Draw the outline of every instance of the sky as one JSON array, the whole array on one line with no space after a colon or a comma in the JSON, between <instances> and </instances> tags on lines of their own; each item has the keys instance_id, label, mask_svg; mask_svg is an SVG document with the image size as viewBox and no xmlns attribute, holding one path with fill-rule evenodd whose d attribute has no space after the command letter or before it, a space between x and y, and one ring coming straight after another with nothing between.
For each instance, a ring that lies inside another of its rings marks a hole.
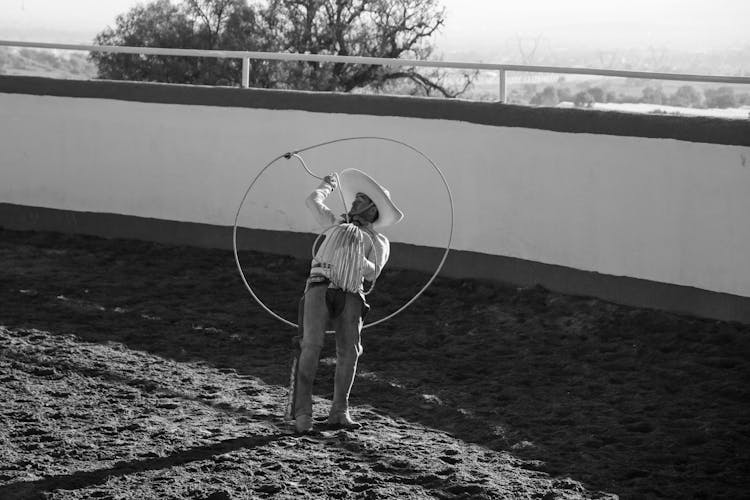
<instances>
[{"instance_id":1,"label":"sky","mask_svg":"<svg viewBox=\"0 0 750 500\"><path fill-rule=\"evenodd\" d=\"M435 40L437 47L447 53L459 51L485 53L500 50L504 47L531 47L536 41L564 48L597 47L603 49L661 47L673 50L711 50L750 45L750 0L441 0L447 11L445 27ZM137 4L140 0L0 0L0 39L70 43L90 43L94 35L108 25L114 25L115 17Z\"/></svg>"}]
</instances>

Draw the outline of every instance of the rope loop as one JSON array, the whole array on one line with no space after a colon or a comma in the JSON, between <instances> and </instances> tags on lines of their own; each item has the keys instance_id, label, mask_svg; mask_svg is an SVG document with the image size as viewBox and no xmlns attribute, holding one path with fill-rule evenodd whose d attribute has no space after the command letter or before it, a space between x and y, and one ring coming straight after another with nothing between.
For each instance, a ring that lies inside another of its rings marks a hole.
<instances>
[{"instance_id":1,"label":"rope loop","mask_svg":"<svg viewBox=\"0 0 750 500\"><path fill-rule=\"evenodd\" d=\"M454 228L454 204L450 187L442 171L425 153L405 142L390 138L375 136L358 136L331 140L316 144L294 151L283 153L267 163L253 179L245 191L236 212L233 228L233 251L236 265L243 283L253 298L264 310L277 319L291 327L298 328L297 324L282 317L266 306L253 290L245 275L240 262L237 245L237 233L239 217L243 206L255 184L265 171L282 158L289 160L293 157L299 161L306 172L313 177L320 180L324 178L313 173L307 166L300 154L306 151L342 142L360 140L378 140L398 144L415 152L430 164L434 170L439 176L446 190L450 207L450 226L448 240L441 259L436 269L430 278L420 290L407 302L394 312L378 320L364 325L363 330L389 320L409 307L432 284L443 267L451 247ZM322 231L313 243L313 257L315 254L315 246L323 234L334 226L330 226ZM347 204L339 187L339 192L346 210ZM340 179L338 173L334 173L338 184L340 187ZM366 294L372 293L374 282ZM372 239L366 232L359 230L366 235Z\"/></svg>"},{"instance_id":2,"label":"rope loop","mask_svg":"<svg viewBox=\"0 0 750 500\"><path fill-rule=\"evenodd\" d=\"M312 246L312 257L314 260L317 252L316 247L321 238L325 235L325 233L334 228L339 227L349 223L336 223L322 230L317 236ZM375 262L379 261L379 257L377 248L374 244L372 236L368 233L360 229L359 232L363 235L368 237L370 242L370 246L375 253ZM367 296L373 291L377 277L376 277L370 282L370 286L366 292L363 292L363 295ZM349 290L357 294L358 290Z\"/></svg>"}]
</instances>

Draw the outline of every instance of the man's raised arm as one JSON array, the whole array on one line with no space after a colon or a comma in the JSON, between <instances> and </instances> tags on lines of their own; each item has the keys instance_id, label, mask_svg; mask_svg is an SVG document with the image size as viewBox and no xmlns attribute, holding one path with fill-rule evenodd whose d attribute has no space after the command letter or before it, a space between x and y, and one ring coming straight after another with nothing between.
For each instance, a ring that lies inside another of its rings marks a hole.
<instances>
[{"instance_id":1,"label":"man's raised arm","mask_svg":"<svg viewBox=\"0 0 750 500\"><path fill-rule=\"evenodd\" d=\"M323 228L331 226L337 222L337 218L331 210L324 204L324 200L336 189L336 179L331 173L325 177L320 185L309 195L305 201L306 205L313 215L317 223Z\"/></svg>"}]
</instances>

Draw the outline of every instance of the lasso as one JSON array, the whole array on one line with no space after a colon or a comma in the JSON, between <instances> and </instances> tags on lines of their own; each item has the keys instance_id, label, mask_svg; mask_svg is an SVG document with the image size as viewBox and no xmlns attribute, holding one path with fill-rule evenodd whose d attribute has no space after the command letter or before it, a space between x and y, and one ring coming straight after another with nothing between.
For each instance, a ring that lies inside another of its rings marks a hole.
<instances>
[{"instance_id":1,"label":"lasso","mask_svg":"<svg viewBox=\"0 0 750 500\"><path fill-rule=\"evenodd\" d=\"M440 177L446 190L450 207L450 227L448 241L439 264L430 278L420 290L407 302L394 312L383 318L364 325L364 329L384 322L400 313L412 304L433 282L442 268L447 258L451 246L454 226L454 206L450 188L442 172L432 160L420 150L404 142L390 138L374 136L362 136L337 139L309 146L293 152L288 152L278 156L265 165L253 179L245 192L236 212L233 228L233 249L235 261L241 278L246 288L254 299L264 310L277 319L291 327L298 328L297 324L282 317L266 306L256 294L250 285L243 271L239 258L237 246L237 236L238 222L241 210L252 188L265 171L282 158L289 159L293 157L298 160L309 175L322 180L322 177L315 175L307 166L299 153L340 142L356 140L381 140L398 144L414 151L426 160ZM347 262L355 262L353 253L363 252L361 245L363 244L362 235L367 233L350 224L342 224L339 229L330 236L346 239L350 244L344 245L341 251L352 255L341 254L336 258L338 270L332 271L337 274L335 279L337 283L354 287L358 290L361 280L361 266L353 266ZM313 244L313 256L315 253L315 247L321 236L333 226L323 229ZM342 201L346 210L346 202L339 188ZM357 233L345 226L351 226L356 229ZM373 283L367 293L371 292L375 283ZM339 185L338 175L335 174Z\"/></svg>"},{"instance_id":2,"label":"lasso","mask_svg":"<svg viewBox=\"0 0 750 500\"><path fill-rule=\"evenodd\" d=\"M313 259L315 259L317 243L321 237L330 230L332 230L323 244L333 249L333 253L328 264L330 271L330 279L334 285L348 292L358 293L362 282L365 252L364 235L369 236L372 250L376 253L374 262L378 262L377 249L372 242L371 236L350 222L332 225L319 234L312 246ZM365 294L371 293L374 287L374 280Z\"/></svg>"}]
</instances>

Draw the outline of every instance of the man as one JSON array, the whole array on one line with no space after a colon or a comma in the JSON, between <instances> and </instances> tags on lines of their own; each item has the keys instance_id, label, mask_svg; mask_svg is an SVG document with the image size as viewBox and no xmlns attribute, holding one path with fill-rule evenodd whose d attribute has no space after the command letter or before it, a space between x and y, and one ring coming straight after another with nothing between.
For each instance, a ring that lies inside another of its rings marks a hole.
<instances>
[{"instance_id":1,"label":"man","mask_svg":"<svg viewBox=\"0 0 750 500\"><path fill-rule=\"evenodd\" d=\"M341 190L345 200L352 202L350 212L338 218L323 202L338 187L335 175L328 175L305 201L321 228L328 228L325 239L315 254L300 307L300 350L291 397L292 405L289 411L294 419L296 431L303 434L313 429L312 410L312 387L326 330L330 327L335 330L337 359L335 372L333 401L328 418L328 425L344 428L360 428L359 424L352 419L349 412L348 401L356 370L357 360L362 353L361 332L364 317L369 308L364 295L364 280L374 282L388 260L390 249L389 240L378 230L401 221L403 214L393 202L388 191L366 174L356 169L345 169L340 175ZM352 275L355 280L347 280L345 275Z\"/></svg>"}]
</instances>

